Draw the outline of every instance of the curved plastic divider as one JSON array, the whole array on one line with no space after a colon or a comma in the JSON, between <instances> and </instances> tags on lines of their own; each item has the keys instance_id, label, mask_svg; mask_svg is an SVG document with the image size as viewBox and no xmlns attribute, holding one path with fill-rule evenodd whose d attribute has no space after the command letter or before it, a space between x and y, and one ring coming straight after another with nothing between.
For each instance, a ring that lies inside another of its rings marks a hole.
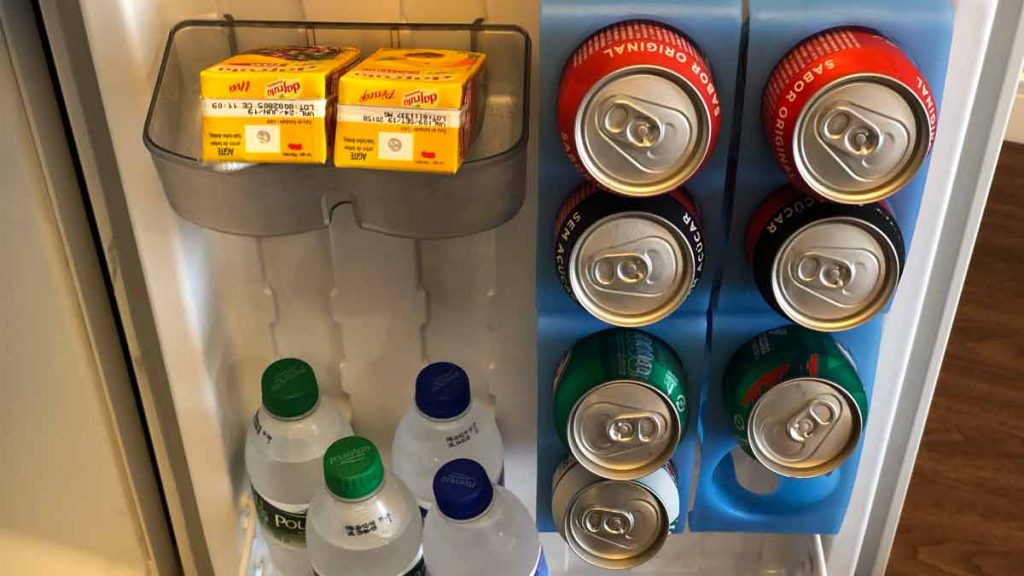
<instances>
[{"instance_id":1,"label":"curved plastic divider","mask_svg":"<svg viewBox=\"0 0 1024 576\"><path fill-rule=\"evenodd\" d=\"M556 109L562 66L578 45L593 33L613 23L635 19L655 20L677 28L694 41L708 59L721 104L721 128L717 145L708 163L684 185L699 208L704 231L706 256L704 273L701 282L680 308L680 313L706 314L714 281L722 262L725 227L724 199L735 103L734 95L742 27L742 0L663 0L629 3L619 0L605 1L541 0L541 39L544 55L541 61L540 80L540 130L538 222L538 278L537 305L539 312L576 310L585 315L562 291L555 274L551 251L558 208L582 178L570 164L563 150L556 126Z\"/></svg>"},{"instance_id":2,"label":"curved plastic divider","mask_svg":"<svg viewBox=\"0 0 1024 576\"><path fill-rule=\"evenodd\" d=\"M732 211L720 289L711 322L710 376L703 390L700 422L701 460L698 484L689 523L692 530L816 533L837 533L848 505L861 452L860 448L837 470L827 476L811 479L778 478L778 489L768 494L757 494L742 487L733 470L731 451L736 447L720 386L723 369L735 350L749 338L766 329L790 323L765 304L753 282L742 248L747 221L759 203L786 180L770 152L761 122L762 92L776 62L801 40L821 30L843 25L860 25L874 28L896 41L918 65L940 101L951 37L952 12L949 3L918 0L899 2L868 0L854 4L839 0L750 0L748 47L741 136L735 184L731 194ZM883 317L878 317L863 326L833 335L850 349L869 394L873 388ZM888 200L910 247L927 171L927 163L907 186ZM866 426L872 425L869 413Z\"/></svg>"},{"instance_id":3,"label":"curved plastic divider","mask_svg":"<svg viewBox=\"0 0 1024 576\"><path fill-rule=\"evenodd\" d=\"M786 510L797 510L821 502L839 486L842 475L841 471L826 476L826 481L809 484L786 478L779 478L777 488L767 493L761 494L745 489L737 479L734 460L731 456L734 451L730 451L725 457L718 459L712 476L718 489L722 492L719 498L736 510L742 510L754 513L763 507L784 506Z\"/></svg>"},{"instance_id":4,"label":"curved plastic divider","mask_svg":"<svg viewBox=\"0 0 1024 576\"><path fill-rule=\"evenodd\" d=\"M560 442L552 420L553 409L552 394L555 370L564 353L578 340L591 333L607 328L606 324L588 316L583 317L575 313L553 313L538 317L538 334L543 334L545 346L538 348L539 392L537 409L538 417L538 462L537 527L543 531L556 531L551 515L551 491L553 474L559 463L569 454L569 450ZM677 472L682 506L689 502L690 487L695 458L699 384L705 358L706 316L702 314L691 315L677 314L643 330L661 338L671 345L679 355L683 363L687 379L688 418L681 442L672 460ZM677 533L684 529L686 508L680 511Z\"/></svg>"},{"instance_id":5,"label":"curved plastic divider","mask_svg":"<svg viewBox=\"0 0 1024 576\"><path fill-rule=\"evenodd\" d=\"M732 215L729 224L729 240L725 247L723 275L717 310L732 312L749 311L758 312L771 310L758 293L743 251L743 240L747 223L756 208L765 197L787 181L771 152L762 122L762 93L775 64L794 46L816 32L843 25L860 25L876 29L896 42L913 60L926 78L940 108L952 31L952 14L950 3L927 0L910 0L895 2L884 0L864 0L855 4L844 0L750 0L748 51L741 122L741 135L734 188L731 192ZM926 161L914 178L901 190L887 200L902 231L909 252L930 160Z\"/></svg>"},{"instance_id":6,"label":"curved plastic divider","mask_svg":"<svg viewBox=\"0 0 1024 576\"><path fill-rule=\"evenodd\" d=\"M369 24L277 21L193 20L181 22L171 30L145 124L144 137L171 205L180 216L202 226L233 234L268 236L302 232L327 226L336 205L351 202L359 226L393 235L417 238L438 238L469 235L498 226L514 216L522 206L527 184L527 149L529 118L530 38L518 26L483 24ZM317 43L359 46L365 55L381 47L440 47L479 50L488 55L488 100L482 128L458 174L448 175L357 169L337 169L329 165L206 163L200 162L201 126L199 71L231 55L258 47Z\"/></svg>"},{"instance_id":7,"label":"curved plastic divider","mask_svg":"<svg viewBox=\"0 0 1024 576\"><path fill-rule=\"evenodd\" d=\"M555 273L553 255L555 220L560 205L582 179L564 154L555 123L559 83L564 62L584 39L607 25L633 19L657 20L680 30L698 45L710 64L721 104L722 120L719 142L708 164L685 185L700 209L704 230L706 256L704 275L697 288L673 315L645 329L671 344L680 355L689 375L690 418L674 460L679 476L680 501L688 504L694 463L699 382L705 374L704 361L707 340L706 321L713 286L720 266L725 226L724 202L737 70L743 23L743 4L741 0L662 0L628 3L621 0L605 1L541 0L541 15L540 126L537 271L538 429L537 525L540 530L554 531L550 510L550 489L553 470L568 452L556 435L552 424L551 391L555 369L563 353L579 338L606 327L566 297ZM681 516L676 530L681 532L685 523Z\"/></svg>"},{"instance_id":8,"label":"curved plastic divider","mask_svg":"<svg viewBox=\"0 0 1024 576\"><path fill-rule=\"evenodd\" d=\"M730 416L719 384L732 353L753 336L763 331L789 323L775 312L760 314L717 314L713 319L709 378L703 391L699 427L701 458L697 489L689 524L693 531L735 531L813 533L835 533L840 527L856 475L861 447L839 468L822 478L797 479L778 476L778 487L769 494L758 494L744 488L736 478L732 452L736 446ZM883 319L876 318L865 325L833 336L850 350L870 399L874 382L876 357ZM870 426L871 417L868 413L866 425Z\"/></svg>"}]
</instances>

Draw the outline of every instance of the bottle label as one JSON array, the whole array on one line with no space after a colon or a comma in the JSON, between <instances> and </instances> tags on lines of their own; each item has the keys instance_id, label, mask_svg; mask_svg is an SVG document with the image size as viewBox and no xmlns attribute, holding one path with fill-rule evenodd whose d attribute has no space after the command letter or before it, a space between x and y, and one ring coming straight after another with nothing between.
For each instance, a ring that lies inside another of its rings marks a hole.
<instances>
[{"instance_id":1,"label":"bottle label","mask_svg":"<svg viewBox=\"0 0 1024 576\"><path fill-rule=\"evenodd\" d=\"M546 561L544 553L543 548L541 548L534 571L532 572L532 576L550 576L550 574Z\"/></svg>"},{"instance_id":2,"label":"bottle label","mask_svg":"<svg viewBox=\"0 0 1024 576\"><path fill-rule=\"evenodd\" d=\"M268 533L277 540L292 545L305 545L306 539L305 530L308 505L292 505L272 501L264 498L252 487L252 492L257 513L261 523Z\"/></svg>"}]
</instances>

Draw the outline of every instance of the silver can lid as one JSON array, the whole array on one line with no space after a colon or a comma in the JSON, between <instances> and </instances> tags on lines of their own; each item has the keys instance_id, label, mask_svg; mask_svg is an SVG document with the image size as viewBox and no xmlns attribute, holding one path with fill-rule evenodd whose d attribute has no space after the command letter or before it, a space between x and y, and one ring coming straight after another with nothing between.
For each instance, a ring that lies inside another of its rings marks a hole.
<instances>
[{"instance_id":1,"label":"silver can lid","mask_svg":"<svg viewBox=\"0 0 1024 576\"><path fill-rule=\"evenodd\" d=\"M596 566L611 569L625 569L637 566L656 555L667 539L669 525L664 507L655 494L645 487L636 483L605 480L585 487L577 495L565 517L564 535L570 547L579 557Z\"/></svg>"},{"instance_id":2,"label":"silver can lid","mask_svg":"<svg viewBox=\"0 0 1024 576\"><path fill-rule=\"evenodd\" d=\"M798 378L778 384L763 395L755 404L749 420L748 439L756 459L772 471L787 477L804 478L823 475L837 468L854 450L862 432L863 420L858 407L851 396L843 389L829 381L816 378Z\"/></svg>"},{"instance_id":3,"label":"silver can lid","mask_svg":"<svg viewBox=\"0 0 1024 576\"><path fill-rule=\"evenodd\" d=\"M779 306L790 319L803 326L820 331L844 330L863 324L883 308L896 289L900 274L897 250L890 240L872 224L855 218L837 217L813 222L796 231L779 249L772 266L772 289Z\"/></svg>"},{"instance_id":4,"label":"silver can lid","mask_svg":"<svg viewBox=\"0 0 1024 576\"><path fill-rule=\"evenodd\" d=\"M930 136L926 107L907 86L886 77L870 75L844 78L823 89L803 109L794 128L795 166L811 188L827 199L843 203L861 204L882 199L897 191L912 178L924 161L930 146Z\"/></svg>"},{"instance_id":5,"label":"silver can lid","mask_svg":"<svg viewBox=\"0 0 1024 576\"><path fill-rule=\"evenodd\" d=\"M648 66L636 66L620 70L597 83L585 97L576 118L575 137L581 161L589 174L603 186L618 193L634 196L647 196L659 194L675 188L687 180L701 165L710 145L710 114L697 92L685 79L663 68Z\"/></svg>"},{"instance_id":6,"label":"silver can lid","mask_svg":"<svg viewBox=\"0 0 1024 576\"><path fill-rule=\"evenodd\" d=\"M658 321L672 313L689 294L694 277L695 257L693 249L676 227L661 217L649 213L631 212L611 215L595 223L586 230L570 255L570 283L579 303L591 314L608 323L626 327L644 326Z\"/></svg>"},{"instance_id":7,"label":"silver can lid","mask_svg":"<svg viewBox=\"0 0 1024 576\"><path fill-rule=\"evenodd\" d=\"M578 400L569 416L568 442L571 452L586 469L603 478L622 480L632 480L652 473L670 459L679 443L681 435L679 416L669 398L652 387L640 382L623 380L604 383L590 390Z\"/></svg>"}]
</instances>

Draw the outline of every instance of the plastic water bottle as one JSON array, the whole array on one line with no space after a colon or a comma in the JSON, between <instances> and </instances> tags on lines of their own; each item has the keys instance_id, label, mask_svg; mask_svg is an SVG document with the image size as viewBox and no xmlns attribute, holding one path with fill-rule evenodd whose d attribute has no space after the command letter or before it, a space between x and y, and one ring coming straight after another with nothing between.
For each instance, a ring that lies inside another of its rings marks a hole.
<instances>
[{"instance_id":1,"label":"plastic water bottle","mask_svg":"<svg viewBox=\"0 0 1024 576\"><path fill-rule=\"evenodd\" d=\"M305 576L312 572L306 549L306 520L307 508L322 481L321 462L327 447L339 437L350 436L353 432L347 421L329 404L321 402L316 376L312 368L301 359L288 358L274 361L265 370L262 377L262 404L254 416L246 438L245 461L258 514L272 564L276 573L288 576Z\"/></svg>"},{"instance_id":2,"label":"plastic water bottle","mask_svg":"<svg viewBox=\"0 0 1024 576\"><path fill-rule=\"evenodd\" d=\"M527 509L510 491L492 484L482 466L471 460L459 459L449 462L440 468L433 482L436 506L427 514L423 537L424 554L428 572L433 576L545 576L549 574L534 522Z\"/></svg>"},{"instance_id":3,"label":"plastic water bottle","mask_svg":"<svg viewBox=\"0 0 1024 576\"><path fill-rule=\"evenodd\" d=\"M421 543L422 521L413 496L399 478L385 471L377 448L367 438L352 436L337 441L328 448L323 460L324 482L310 506L307 540L314 572L320 576L425 576Z\"/></svg>"},{"instance_id":4,"label":"plastic water bottle","mask_svg":"<svg viewBox=\"0 0 1024 576\"><path fill-rule=\"evenodd\" d=\"M392 447L392 459L394 471L406 484L415 496L424 514L433 504L432 483L436 472L446 462L460 458L472 459L483 465L491 481L500 483L503 469L503 442L492 411L487 406L471 398L469 378L462 368L452 363L438 362L426 366L415 379L415 404L407 410L396 429Z\"/></svg>"}]
</instances>

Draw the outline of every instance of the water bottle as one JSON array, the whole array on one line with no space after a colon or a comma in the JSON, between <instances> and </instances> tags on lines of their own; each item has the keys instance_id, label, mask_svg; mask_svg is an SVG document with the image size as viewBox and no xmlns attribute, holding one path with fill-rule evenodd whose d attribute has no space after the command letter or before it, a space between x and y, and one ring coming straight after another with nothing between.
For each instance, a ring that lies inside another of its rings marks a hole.
<instances>
[{"instance_id":1,"label":"water bottle","mask_svg":"<svg viewBox=\"0 0 1024 576\"><path fill-rule=\"evenodd\" d=\"M322 403L314 370L306 363L294 358L276 360L265 369L261 381L262 402L247 433L245 448L245 462L261 527L275 573L287 576L304 576L312 573L306 549L306 515L309 504L322 482L321 462L326 449L334 440L354 433L347 421L329 403Z\"/></svg>"},{"instance_id":2,"label":"water bottle","mask_svg":"<svg viewBox=\"0 0 1024 576\"><path fill-rule=\"evenodd\" d=\"M500 483L503 469L503 442L492 411L482 403L472 399L468 376L462 368L452 363L438 362L426 366L415 379L415 403L404 414L396 430L392 447L392 459L394 470L414 494L421 509L425 513L433 504L432 483L436 472L445 463L456 458L468 458L481 463L492 481Z\"/></svg>"},{"instance_id":3,"label":"water bottle","mask_svg":"<svg viewBox=\"0 0 1024 576\"><path fill-rule=\"evenodd\" d=\"M358 435L337 440L328 448L323 459L323 484L309 507L307 540L314 573L321 576L425 576L421 542L422 520L414 498L402 481L384 469L379 452L372 442Z\"/></svg>"},{"instance_id":4,"label":"water bottle","mask_svg":"<svg viewBox=\"0 0 1024 576\"><path fill-rule=\"evenodd\" d=\"M436 506L427 514L423 537L424 555L428 572L433 576L545 576L549 574L534 522L526 507L509 491L492 483L484 469L479 463L466 459L457 459L442 466L435 476L433 484Z\"/></svg>"}]
</instances>

